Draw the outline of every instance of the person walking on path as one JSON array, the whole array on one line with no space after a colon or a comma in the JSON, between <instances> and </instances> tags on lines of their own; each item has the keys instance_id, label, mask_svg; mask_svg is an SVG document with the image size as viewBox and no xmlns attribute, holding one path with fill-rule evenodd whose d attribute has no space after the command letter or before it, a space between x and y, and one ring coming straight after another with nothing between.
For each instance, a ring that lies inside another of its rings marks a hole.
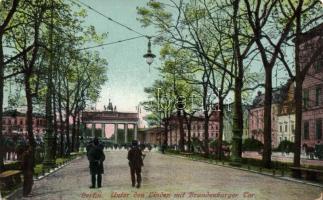
<instances>
[{"instance_id":1,"label":"person walking on path","mask_svg":"<svg viewBox=\"0 0 323 200\"><path fill-rule=\"evenodd\" d=\"M104 163L105 157L103 150L104 147L100 143L97 137L95 137L92 143L87 146L89 165L91 177L91 182L92 184L90 188L95 188L97 182L97 187L100 188L101 188L102 184L102 175L104 172L103 161Z\"/></svg>"},{"instance_id":2,"label":"person walking on path","mask_svg":"<svg viewBox=\"0 0 323 200\"><path fill-rule=\"evenodd\" d=\"M138 142L135 140L133 140L131 149L128 152L128 157L127 157L129 161L130 171L131 175L132 187L135 187L140 188L141 184L141 169L143 165L143 160L145 156L142 152L138 145ZM137 182L137 187L136 184L136 180Z\"/></svg>"}]
</instances>

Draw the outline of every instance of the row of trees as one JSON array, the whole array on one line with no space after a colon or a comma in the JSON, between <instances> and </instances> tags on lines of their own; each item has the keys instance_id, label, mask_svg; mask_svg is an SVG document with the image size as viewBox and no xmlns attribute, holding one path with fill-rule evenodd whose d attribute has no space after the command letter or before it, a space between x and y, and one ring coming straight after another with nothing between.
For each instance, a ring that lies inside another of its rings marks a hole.
<instances>
[{"instance_id":1,"label":"row of trees","mask_svg":"<svg viewBox=\"0 0 323 200\"><path fill-rule=\"evenodd\" d=\"M25 100L14 99L9 101L17 106L17 102L23 102L27 107L27 121L28 139L31 152L31 159L34 159L35 145L32 123L33 113L35 108L46 114L47 122L47 134L52 131L54 142L51 150L55 158L56 149L60 146L59 157L65 154L63 143L64 133L67 140L67 146L68 152L77 150L80 136L80 114L87 104L94 102L98 99L101 87L107 80L106 71L107 61L101 58L98 53L79 49L86 44L101 42L106 36L97 34L93 26L84 26L83 20L86 15L85 9L75 9L75 5L69 4L62 0L11 0L9 1L0 1L0 119L3 114L4 88L10 83L15 88L23 88L24 94L12 95ZM4 170L3 156L0 154L0 171ZM0 120L0 131L2 129L2 121ZM0 141L4 138L0 132ZM26 169L32 173L33 169ZM57 140L59 134L61 140Z\"/></svg>"},{"instance_id":2,"label":"row of trees","mask_svg":"<svg viewBox=\"0 0 323 200\"><path fill-rule=\"evenodd\" d=\"M219 110L224 110L224 103L229 97L232 91L234 95L232 153L232 161L237 164L241 159L241 153L243 126L243 116L242 105L249 93L259 87L265 87L264 120L264 140L263 163L264 167L271 167L272 136L271 131L271 116L273 68L283 64L289 76L296 84L295 96L296 112L295 147L294 166L300 166L300 158L301 121L302 113L302 83L308 70L317 59L323 48L322 36L318 42L310 58L301 68L299 52L303 33L321 23L323 15L321 1L291 0L287 1L279 0L203 0L177 1L169 0L169 4L156 1L150 1L147 6L138 8L139 20L144 27L153 26L159 30L159 35L155 37L155 42L163 46L161 52L163 63L160 69L163 78L146 90L150 97L149 101L143 103L147 109L154 114L149 119L168 118L172 112L179 110L176 101L170 101L169 96L178 99L192 97L193 93L198 97L200 103L191 102L199 106L204 113L204 152L208 157L208 123L213 104L217 103ZM221 148L223 125L223 112L221 112L219 120L220 127L218 156L221 160ZM186 105L183 116L192 115L195 111L191 109L192 105ZM168 122L164 120L165 131L168 131ZM183 129L180 128L180 136L183 141ZM182 128L184 121L178 121ZM191 125L186 121L189 131ZM183 149L180 141L180 149Z\"/></svg>"}]
</instances>

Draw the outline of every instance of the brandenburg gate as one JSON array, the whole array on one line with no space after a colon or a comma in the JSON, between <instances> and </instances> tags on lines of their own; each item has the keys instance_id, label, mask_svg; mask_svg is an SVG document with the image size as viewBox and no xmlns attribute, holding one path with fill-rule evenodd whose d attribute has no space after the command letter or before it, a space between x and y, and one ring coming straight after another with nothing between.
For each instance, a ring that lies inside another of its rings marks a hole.
<instances>
[{"instance_id":1,"label":"brandenburg gate","mask_svg":"<svg viewBox=\"0 0 323 200\"><path fill-rule=\"evenodd\" d=\"M82 113L82 122L85 126L85 128L87 124L91 124L92 126L91 133L93 138L95 135L95 130L96 124L101 124L102 129L101 136L101 137L105 137L105 125L108 124L114 124L114 135L115 143L117 143L118 139L118 125L120 124L124 124L125 138L125 143L128 143L127 139L128 131L128 125L130 124L134 126L134 139L137 139L137 131L138 127L139 115L138 113L124 112L117 112L115 106L113 110L112 108L112 104L113 103L109 102L109 106L105 107L104 106L104 111L86 111Z\"/></svg>"}]
</instances>

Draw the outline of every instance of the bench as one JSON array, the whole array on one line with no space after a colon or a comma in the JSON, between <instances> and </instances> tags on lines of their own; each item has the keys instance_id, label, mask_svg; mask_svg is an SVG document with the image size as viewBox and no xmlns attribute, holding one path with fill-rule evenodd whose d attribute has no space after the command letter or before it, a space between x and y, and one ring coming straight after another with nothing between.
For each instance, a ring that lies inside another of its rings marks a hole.
<instances>
[{"instance_id":1,"label":"bench","mask_svg":"<svg viewBox=\"0 0 323 200\"><path fill-rule=\"evenodd\" d=\"M290 167L290 169L291 169L293 173L293 177L297 178L301 178L301 174L304 173L305 175L305 180L317 180L317 178L319 174L323 174L323 171L322 170L314 169L299 167Z\"/></svg>"},{"instance_id":2,"label":"bench","mask_svg":"<svg viewBox=\"0 0 323 200\"><path fill-rule=\"evenodd\" d=\"M20 184L21 182L21 176L22 172L19 170L9 170L2 172L0 175L0 185L3 185L4 188L1 189L9 189L15 185Z\"/></svg>"}]
</instances>

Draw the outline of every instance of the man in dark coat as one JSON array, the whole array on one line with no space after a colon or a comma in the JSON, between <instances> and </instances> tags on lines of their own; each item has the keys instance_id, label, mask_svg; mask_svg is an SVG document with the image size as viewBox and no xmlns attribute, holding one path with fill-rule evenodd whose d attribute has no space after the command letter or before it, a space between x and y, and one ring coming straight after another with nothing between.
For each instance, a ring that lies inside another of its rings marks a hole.
<instances>
[{"instance_id":1,"label":"man in dark coat","mask_svg":"<svg viewBox=\"0 0 323 200\"><path fill-rule=\"evenodd\" d=\"M34 166L32 156L32 147L28 145L22 155L22 162L23 180L24 178L23 185L23 196L26 197L30 194L32 189L33 183L33 178Z\"/></svg>"},{"instance_id":2,"label":"man in dark coat","mask_svg":"<svg viewBox=\"0 0 323 200\"><path fill-rule=\"evenodd\" d=\"M89 163L89 167L90 169L92 186L89 188L95 188L96 181L97 183L98 188L100 188L102 185L102 174L104 173L103 162L105 160L105 156L103 150L104 147L99 142L98 138L94 138L93 142L89 145L87 146L88 154L87 152ZM97 179L96 177L97 175Z\"/></svg>"},{"instance_id":3,"label":"man in dark coat","mask_svg":"<svg viewBox=\"0 0 323 200\"><path fill-rule=\"evenodd\" d=\"M132 187L135 187L136 181L136 177L137 179L137 188L140 188L141 182L141 168L143 165L143 159L145 155L144 155L138 145L138 143L135 139L133 142L132 140L132 146L130 150L128 152L128 157L130 169L132 183Z\"/></svg>"}]
</instances>

